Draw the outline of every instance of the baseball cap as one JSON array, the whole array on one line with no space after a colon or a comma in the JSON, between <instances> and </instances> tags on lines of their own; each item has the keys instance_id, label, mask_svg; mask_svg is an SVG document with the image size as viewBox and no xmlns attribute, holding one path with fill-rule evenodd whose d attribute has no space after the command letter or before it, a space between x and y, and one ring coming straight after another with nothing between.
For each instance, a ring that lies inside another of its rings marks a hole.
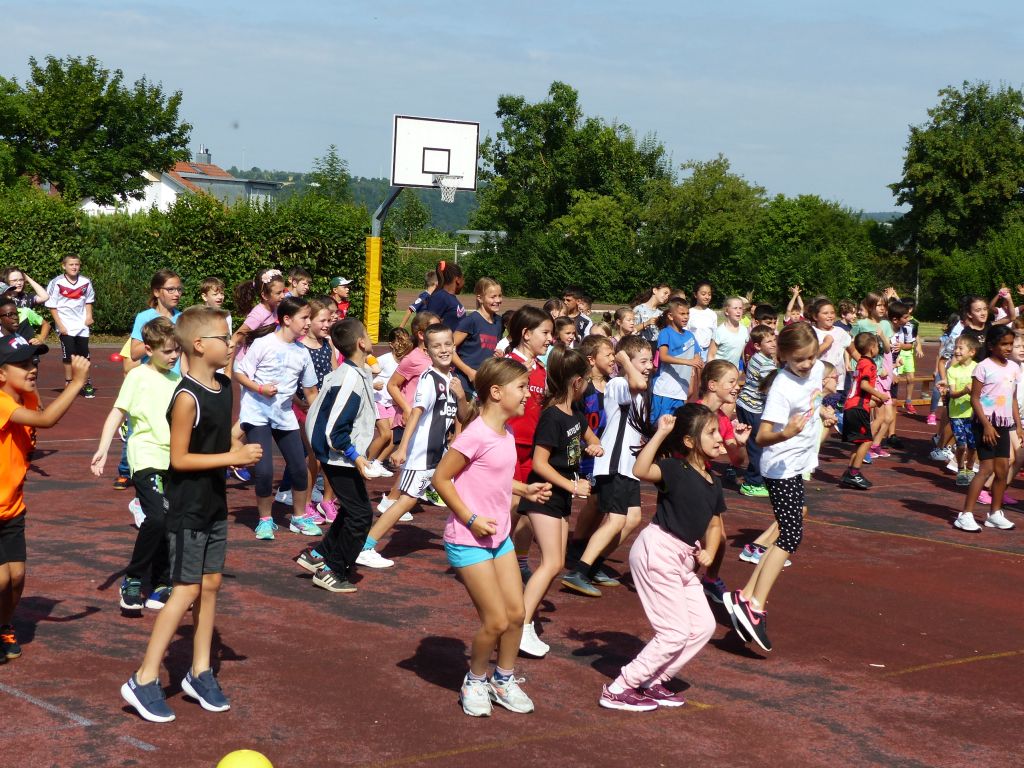
<instances>
[{"instance_id":1,"label":"baseball cap","mask_svg":"<svg viewBox=\"0 0 1024 768\"><path fill-rule=\"evenodd\" d=\"M0 365L23 362L48 352L49 348L45 344L33 345L17 334L0 338Z\"/></svg>"},{"instance_id":2,"label":"baseball cap","mask_svg":"<svg viewBox=\"0 0 1024 768\"><path fill-rule=\"evenodd\" d=\"M334 277L330 282L330 287L334 288L351 284L353 282L347 278L341 277Z\"/></svg>"},{"instance_id":3,"label":"baseball cap","mask_svg":"<svg viewBox=\"0 0 1024 768\"><path fill-rule=\"evenodd\" d=\"M13 290L13 287L1 281L0 282L0 296L1 296L11 290Z\"/></svg>"}]
</instances>

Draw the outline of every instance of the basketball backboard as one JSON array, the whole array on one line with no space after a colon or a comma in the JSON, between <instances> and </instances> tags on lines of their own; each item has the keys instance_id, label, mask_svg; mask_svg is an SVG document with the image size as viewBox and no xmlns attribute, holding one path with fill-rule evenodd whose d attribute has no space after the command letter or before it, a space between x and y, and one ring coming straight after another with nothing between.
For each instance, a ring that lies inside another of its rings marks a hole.
<instances>
[{"instance_id":1,"label":"basketball backboard","mask_svg":"<svg viewBox=\"0 0 1024 768\"><path fill-rule=\"evenodd\" d=\"M476 191L477 181L479 123L442 119L396 115L394 124L391 184L397 187L438 188L435 176L462 177L452 181L458 190Z\"/></svg>"}]
</instances>

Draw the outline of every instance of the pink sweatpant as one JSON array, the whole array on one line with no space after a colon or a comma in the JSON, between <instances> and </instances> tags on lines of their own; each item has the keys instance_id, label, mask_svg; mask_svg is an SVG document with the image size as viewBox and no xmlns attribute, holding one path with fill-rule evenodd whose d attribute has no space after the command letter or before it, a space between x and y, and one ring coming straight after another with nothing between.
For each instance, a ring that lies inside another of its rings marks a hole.
<instances>
[{"instance_id":1,"label":"pink sweatpant","mask_svg":"<svg viewBox=\"0 0 1024 768\"><path fill-rule=\"evenodd\" d=\"M700 651L712 636L716 623L696 572L696 549L651 523L639 534L630 551L629 561L632 578L647 616L655 632L654 636L635 659L622 669L616 683L629 688L644 687L672 679L684 665Z\"/></svg>"}]
</instances>

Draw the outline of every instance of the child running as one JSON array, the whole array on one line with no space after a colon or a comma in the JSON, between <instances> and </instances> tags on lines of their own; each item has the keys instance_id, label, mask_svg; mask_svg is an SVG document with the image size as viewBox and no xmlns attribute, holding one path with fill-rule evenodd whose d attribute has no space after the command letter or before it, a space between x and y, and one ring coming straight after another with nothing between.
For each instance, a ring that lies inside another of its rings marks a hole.
<instances>
[{"instance_id":1,"label":"child running","mask_svg":"<svg viewBox=\"0 0 1024 768\"><path fill-rule=\"evenodd\" d=\"M658 334L657 345L659 364L652 388L651 420L655 421L662 415L671 414L686 402L694 386L699 386L700 374L704 362L697 338L687 328L691 309L684 298L671 298L667 302L663 317L665 325Z\"/></svg>"},{"instance_id":2,"label":"child running","mask_svg":"<svg viewBox=\"0 0 1024 768\"><path fill-rule=\"evenodd\" d=\"M551 648L538 637L534 623L534 615L554 580L564 567L568 534L568 519L572 512L573 498L588 499L591 491L589 479L581 475L581 460L584 453L594 458L604 453L600 442L588 425L586 416L575 409L576 403L582 398L589 382L591 365L581 351L557 347L549 357L547 372L547 397L535 431L532 467L526 483L548 483L552 489L550 498L544 503L524 501L519 506L519 514L528 514L535 539L540 549L541 561L525 586L524 599L526 620L520 645L520 651L535 657L543 657Z\"/></svg>"},{"instance_id":3,"label":"child running","mask_svg":"<svg viewBox=\"0 0 1024 768\"><path fill-rule=\"evenodd\" d=\"M656 511L650 524L639 534L629 553L630 570L638 595L655 634L634 660L622 668L616 680L604 686L598 703L604 708L646 712L661 707L683 707L685 698L665 685L705 646L717 625L696 573L700 566L710 566L724 537L720 519L726 508L721 482L706 469L711 461L726 453L715 415L705 406L690 403L671 415L662 416L653 435L638 455L633 470L639 479L653 483L658 491Z\"/></svg>"},{"instance_id":4,"label":"child running","mask_svg":"<svg viewBox=\"0 0 1024 768\"><path fill-rule=\"evenodd\" d=\"M164 608L156 618L142 664L121 688L121 696L141 717L152 722L169 722L176 718L165 699L159 677L161 664L185 614L191 607L194 620L191 667L181 682L182 693L198 701L204 710L223 712L231 707L213 673L211 656L218 593L220 589L227 545L227 513L225 468L250 465L259 460L263 451L259 445L241 445L231 425L233 395L230 379L216 371L227 366L231 352L231 340L224 311L196 305L183 312L175 330L180 347L189 360L188 374L178 383L169 408L170 438L170 465L165 492L169 503L166 521L173 588Z\"/></svg>"},{"instance_id":5,"label":"child running","mask_svg":"<svg viewBox=\"0 0 1024 768\"><path fill-rule=\"evenodd\" d=\"M510 418L521 415L530 396L528 369L520 362L507 358L486 360L477 371L476 382L481 411L455 439L434 474L434 484L451 511L443 533L448 564L455 568L480 617L481 624L473 639L469 670L464 679L459 698L465 714L472 716L490 716L493 702L516 713L532 713L534 706L513 673L524 621L523 589L510 537L512 494L543 505L552 491L546 482L527 485L513 479L518 448L507 424ZM489 678L487 673L491 655L497 647L497 663Z\"/></svg>"},{"instance_id":6,"label":"child running","mask_svg":"<svg viewBox=\"0 0 1024 768\"><path fill-rule=\"evenodd\" d=\"M249 335L266 325L277 326L277 308L284 296L286 285L279 269L260 269L253 281L245 281L237 285L234 290L234 299L235 307L238 311L247 313L241 326L233 334L233 355L235 363L240 363L245 354L246 346L250 343Z\"/></svg>"},{"instance_id":7,"label":"child running","mask_svg":"<svg viewBox=\"0 0 1024 768\"><path fill-rule=\"evenodd\" d=\"M90 329L93 324L93 305L95 301L95 293L92 281L81 274L81 257L69 253L62 258L62 273L50 281L46 290L48 297L44 305L50 309L59 335L63 356L65 387L70 384L72 376L72 357L79 356L89 359L89 341ZM88 380L80 393L87 399L95 398L96 390Z\"/></svg>"},{"instance_id":8,"label":"child running","mask_svg":"<svg viewBox=\"0 0 1024 768\"><path fill-rule=\"evenodd\" d=\"M370 460L372 473L380 477L389 478L395 474L384 465L395 448L393 433L393 421L395 410L393 399L387 389L387 384L398 368L401 361L413 348L409 333L401 328L394 328L389 332L388 343L391 351L380 356L377 360L380 371L375 377L373 383L377 415L375 437L368 450L367 456Z\"/></svg>"},{"instance_id":9,"label":"child running","mask_svg":"<svg viewBox=\"0 0 1024 768\"><path fill-rule=\"evenodd\" d=\"M860 472L872 441L871 410L883 405L891 398L877 388L877 367L874 362L878 349L878 339L873 333L861 332L852 340L860 358L857 364L850 396L844 404L842 430L844 440L853 443L855 447L851 454L848 467L839 481L840 485L862 490L871 489L872 483Z\"/></svg>"},{"instance_id":10,"label":"child running","mask_svg":"<svg viewBox=\"0 0 1024 768\"><path fill-rule=\"evenodd\" d=\"M816 468L822 423L834 420L830 410L820 407L824 366L818 359L818 341L813 329L808 323L798 322L785 327L778 338L778 359L785 366L778 371L768 391L757 440L763 448L761 467L779 530L778 538L760 559L745 587L724 596L723 602L741 639L754 641L766 652L773 648L768 636L766 604L770 592L787 559L798 549L803 535L803 518L806 509L803 474Z\"/></svg>"},{"instance_id":11,"label":"child running","mask_svg":"<svg viewBox=\"0 0 1024 768\"><path fill-rule=\"evenodd\" d=\"M750 332L750 341L753 346L754 353L747 362L744 382L737 399L736 408L736 415L739 422L748 426L752 436L756 436L760 426L765 394L761 389L762 382L777 368L775 360L777 340L773 329L765 325L756 325ZM755 439L748 439L746 445L748 462L739 491L742 495L763 498L769 495L759 468L762 450ZM751 545L747 545L743 548L746 552Z\"/></svg>"},{"instance_id":12,"label":"child running","mask_svg":"<svg viewBox=\"0 0 1024 768\"><path fill-rule=\"evenodd\" d=\"M483 277L478 280L474 289L477 305L476 311L468 314L459 321L454 336L456 351L453 361L464 390L470 399L474 396L473 381L475 377L475 372L484 361L494 356L496 346L504 331L499 313L503 299L501 284L491 278Z\"/></svg>"}]
</instances>

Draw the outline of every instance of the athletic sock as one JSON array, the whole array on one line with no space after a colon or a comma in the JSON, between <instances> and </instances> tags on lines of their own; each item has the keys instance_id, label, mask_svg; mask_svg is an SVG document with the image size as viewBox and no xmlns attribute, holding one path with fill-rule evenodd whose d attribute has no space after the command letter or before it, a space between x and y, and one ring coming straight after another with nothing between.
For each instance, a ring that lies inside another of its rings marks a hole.
<instances>
[{"instance_id":1,"label":"athletic sock","mask_svg":"<svg viewBox=\"0 0 1024 768\"><path fill-rule=\"evenodd\" d=\"M316 549L312 549L311 548L310 553L313 558L322 558L322 556Z\"/></svg>"},{"instance_id":2,"label":"athletic sock","mask_svg":"<svg viewBox=\"0 0 1024 768\"><path fill-rule=\"evenodd\" d=\"M477 675L470 671L467 676L471 680L483 682L486 681L486 675Z\"/></svg>"},{"instance_id":3,"label":"athletic sock","mask_svg":"<svg viewBox=\"0 0 1024 768\"><path fill-rule=\"evenodd\" d=\"M363 551L374 549L377 542L377 540L372 537L368 536L367 537L362 548Z\"/></svg>"},{"instance_id":4,"label":"athletic sock","mask_svg":"<svg viewBox=\"0 0 1024 768\"><path fill-rule=\"evenodd\" d=\"M613 682L608 685L608 689L611 693L615 694L619 694L623 693L627 688L620 682L621 678L617 678Z\"/></svg>"},{"instance_id":5,"label":"athletic sock","mask_svg":"<svg viewBox=\"0 0 1024 768\"><path fill-rule=\"evenodd\" d=\"M514 670L506 670L496 666L492 678L498 682L505 682L512 678Z\"/></svg>"},{"instance_id":6,"label":"athletic sock","mask_svg":"<svg viewBox=\"0 0 1024 768\"><path fill-rule=\"evenodd\" d=\"M521 570L529 567L529 558L528 554L526 555L516 555L518 563Z\"/></svg>"}]
</instances>

